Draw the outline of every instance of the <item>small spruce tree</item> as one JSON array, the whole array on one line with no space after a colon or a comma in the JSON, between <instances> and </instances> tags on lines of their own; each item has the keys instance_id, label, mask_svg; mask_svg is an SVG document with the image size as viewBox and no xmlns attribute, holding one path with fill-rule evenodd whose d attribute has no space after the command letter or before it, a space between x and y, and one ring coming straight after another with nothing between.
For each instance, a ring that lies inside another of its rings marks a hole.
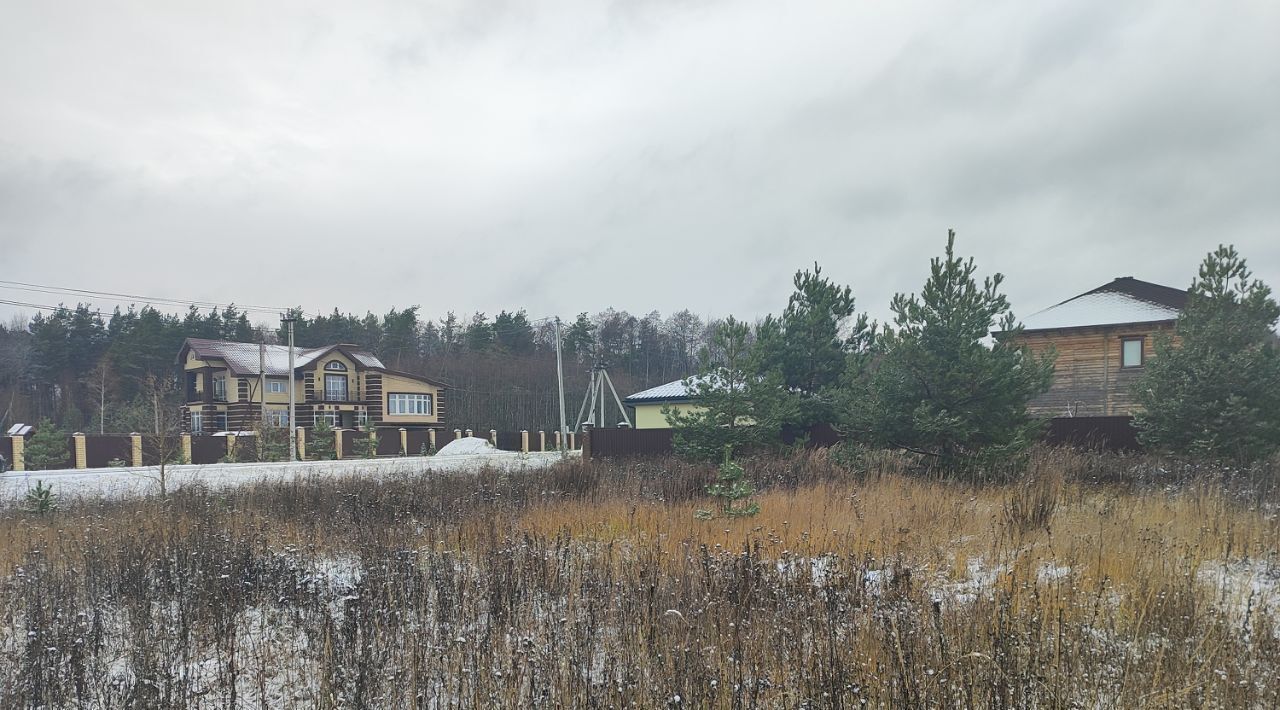
<instances>
[{"instance_id":1,"label":"small spruce tree","mask_svg":"<svg viewBox=\"0 0 1280 710\"><path fill-rule=\"evenodd\" d=\"M1270 287L1255 279L1233 246L1221 246L1207 256L1189 290L1188 301L1175 326L1174 337L1162 336L1155 339L1155 351L1136 386L1136 396L1143 409L1134 417L1141 441L1147 446L1170 453L1234 460L1246 463L1270 456L1280 449L1280 355L1274 329L1280 317L1280 306L1272 297Z\"/></svg>"},{"instance_id":2,"label":"small spruce tree","mask_svg":"<svg viewBox=\"0 0 1280 710\"><path fill-rule=\"evenodd\" d=\"M64 468L69 464L70 456L67 432L58 428L49 419L43 419L37 426L35 432L26 443L24 451L24 467L28 470L44 470Z\"/></svg>"}]
</instances>

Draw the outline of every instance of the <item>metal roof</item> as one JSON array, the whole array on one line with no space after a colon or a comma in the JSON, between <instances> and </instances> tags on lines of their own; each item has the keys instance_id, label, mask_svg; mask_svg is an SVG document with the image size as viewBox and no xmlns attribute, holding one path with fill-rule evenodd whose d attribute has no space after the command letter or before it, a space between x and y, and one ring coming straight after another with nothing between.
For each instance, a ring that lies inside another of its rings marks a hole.
<instances>
[{"instance_id":1,"label":"metal roof","mask_svg":"<svg viewBox=\"0 0 1280 710\"><path fill-rule=\"evenodd\" d=\"M1035 313L1022 320L1024 330L1029 331L1111 325L1165 322L1176 320L1186 302L1188 292L1128 277L1122 277L1102 286Z\"/></svg>"},{"instance_id":2,"label":"metal roof","mask_svg":"<svg viewBox=\"0 0 1280 710\"><path fill-rule=\"evenodd\" d=\"M630 403L639 403L657 401L663 401L690 398L683 380L678 380L661 385L630 395L623 402Z\"/></svg>"},{"instance_id":3,"label":"metal roof","mask_svg":"<svg viewBox=\"0 0 1280 710\"><path fill-rule=\"evenodd\" d=\"M279 345L260 345L256 343L247 343L191 338L185 342L200 359L215 358L225 360L229 370L238 375L258 375L260 362L260 347L265 348L265 373L270 376L288 376L288 347ZM295 348L295 368L304 367L326 353L337 349L348 355L365 367L385 369L383 363L374 355L350 346L331 345L318 348Z\"/></svg>"}]
</instances>

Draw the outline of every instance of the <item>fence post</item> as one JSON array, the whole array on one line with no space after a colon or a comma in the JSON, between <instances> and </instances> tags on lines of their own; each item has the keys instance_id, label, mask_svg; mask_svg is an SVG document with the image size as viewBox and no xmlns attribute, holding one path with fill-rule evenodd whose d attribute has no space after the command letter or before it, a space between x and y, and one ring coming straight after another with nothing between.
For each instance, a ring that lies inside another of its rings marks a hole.
<instances>
[{"instance_id":1,"label":"fence post","mask_svg":"<svg viewBox=\"0 0 1280 710\"><path fill-rule=\"evenodd\" d=\"M192 437L190 433L183 433L181 436L181 447L183 458L187 464L192 463Z\"/></svg>"},{"instance_id":2,"label":"fence post","mask_svg":"<svg viewBox=\"0 0 1280 710\"><path fill-rule=\"evenodd\" d=\"M17 471L25 471L24 450L25 440L23 436L11 436L12 446L12 470Z\"/></svg>"},{"instance_id":3,"label":"fence post","mask_svg":"<svg viewBox=\"0 0 1280 710\"><path fill-rule=\"evenodd\" d=\"M226 441L226 449L225 458L234 463L238 457L236 453L236 440L237 438L235 434L229 434L225 437Z\"/></svg>"},{"instance_id":4,"label":"fence post","mask_svg":"<svg viewBox=\"0 0 1280 710\"><path fill-rule=\"evenodd\" d=\"M305 461L307 457L306 450L306 429L300 426L296 428L296 447L298 459Z\"/></svg>"},{"instance_id":5,"label":"fence post","mask_svg":"<svg viewBox=\"0 0 1280 710\"><path fill-rule=\"evenodd\" d=\"M555 449L558 451L561 447L561 443L562 435L561 431L558 430L554 432Z\"/></svg>"},{"instance_id":6,"label":"fence post","mask_svg":"<svg viewBox=\"0 0 1280 710\"><path fill-rule=\"evenodd\" d=\"M131 444L131 465L135 467L141 467L143 464L142 441L142 437L140 433L134 432L130 434Z\"/></svg>"},{"instance_id":7,"label":"fence post","mask_svg":"<svg viewBox=\"0 0 1280 710\"><path fill-rule=\"evenodd\" d=\"M497 445L497 433L496 429L491 429L489 433L489 438L491 443L496 447Z\"/></svg>"},{"instance_id":8,"label":"fence post","mask_svg":"<svg viewBox=\"0 0 1280 710\"><path fill-rule=\"evenodd\" d=\"M466 429L465 432L466 437L469 438L473 437L473 430L471 429Z\"/></svg>"},{"instance_id":9,"label":"fence post","mask_svg":"<svg viewBox=\"0 0 1280 710\"><path fill-rule=\"evenodd\" d=\"M575 432L570 431L572 432L568 432L568 450L575 450Z\"/></svg>"},{"instance_id":10,"label":"fence post","mask_svg":"<svg viewBox=\"0 0 1280 710\"><path fill-rule=\"evenodd\" d=\"M545 452L546 450L546 434L544 430L539 430L538 433L539 447L538 451Z\"/></svg>"},{"instance_id":11,"label":"fence post","mask_svg":"<svg viewBox=\"0 0 1280 710\"><path fill-rule=\"evenodd\" d=\"M584 429L582 440L583 458L585 460L591 457L591 449L592 441L596 432L596 428L593 427Z\"/></svg>"},{"instance_id":12,"label":"fence post","mask_svg":"<svg viewBox=\"0 0 1280 710\"><path fill-rule=\"evenodd\" d=\"M334 438L334 447L335 459L341 460L343 457L343 438L342 434L343 430L342 428L333 428Z\"/></svg>"},{"instance_id":13,"label":"fence post","mask_svg":"<svg viewBox=\"0 0 1280 710\"><path fill-rule=\"evenodd\" d=\"M399 428L400 448L401 455L408 455L407 444L408 444L407 431L408 430L404 427Z\"/></svg>"},{"instance_id":14,"label":"fence post","mask_svg":"<svg viewBox=\"0 0 1280 710\"><path fill-rule=\"evenodd\" d=\"M436 433L436 429L432 428L428 430L429 451L433 452L438 450L437 448Z\"/></svg>"},{"instance_id":15,"label":"fence post","mask_svg":"<svg viewBox=\"0 0 1280 710\"><path fill-rule=\"evenodd\" d=\"M76 432L72 435L74 447L74 467L78 469L83 469L87 468L87 451L85 434L81 432Z\"/></svg>"},{"instance_id":16,"label":"fence post","mask_svg":"<svg viewBox=\"0 0 1280 710\"><path fill-rule=\"evenodd\" d=\"M529 432L526 430L521 430L521 449L522 453L529 453Z\"/></svg>"}]
</instances>

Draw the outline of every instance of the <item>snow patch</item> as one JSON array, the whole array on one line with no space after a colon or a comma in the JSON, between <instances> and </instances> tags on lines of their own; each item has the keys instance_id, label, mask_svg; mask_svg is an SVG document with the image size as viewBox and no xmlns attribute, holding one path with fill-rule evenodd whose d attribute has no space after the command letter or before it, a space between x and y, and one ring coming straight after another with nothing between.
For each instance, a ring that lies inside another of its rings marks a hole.
<instances>
[{"instance_id":1,"label":"snow patch","mask_svg":"<svg viewBox=\"0 0 1280 710\"><path fill-rule=\"evenodd\" d=\"M487 439L476 437L466 437L451 441L437 451L437 456L471 455L497 453L500 451Z\"/></svg>"}]
</instances>

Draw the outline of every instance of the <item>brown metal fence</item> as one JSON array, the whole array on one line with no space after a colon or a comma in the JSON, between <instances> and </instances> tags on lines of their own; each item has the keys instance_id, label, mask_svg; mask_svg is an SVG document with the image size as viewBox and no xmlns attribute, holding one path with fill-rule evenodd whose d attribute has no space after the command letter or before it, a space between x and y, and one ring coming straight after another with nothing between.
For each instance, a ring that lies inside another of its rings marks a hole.
<instances>
[{"instance_id":1,"label":"brown metal fence","mask_svg":"<svg viewBox=\"0 0 1280 710\"><path fill-rule=\"evenodd\" d=\"M192 436L192 464L205 464L216 463L225 457L227 452L226 437L216 436Z\"/></svg>"},{"instance_id":2,"label":"brown metal fence","mask_svg":"<svg viewBox=\"0 0 1280 710\"><path fill-rule=\"evenodd\" d=\"M625 457L638 456L660 456L672 454L672 429L599 428L585 433L582 438L584 456L591 458Z\"/></svg>"},{"instance_id":3,"label":"brown metal fence","mask_svg":"<svg viewBox=\"0 0 1280 710\"><path fill-rule=\"evenodd\" d=\"M389 428L375 429L377 439L376 454L379 456L394 456L403 455L401 444L400 431L398 428L393 429Z\"/></svg>"},{"instance_id":4,"label":"brown metal fence","mask_svg":"<svg viewBox=\"0 0 1280 710\"><path fill-rule=\"evenodd\" d=\"M86 464L88 468L98 468L107 467L113 459L125 465L132 465L132 441L130 435L120 434L85 435Z\"/></svg>"},{"instance_id":5,"label":"brown metal fence","mask_svg":"<svg viewBox=\"0 0 1280 710\"><path fill-rule=\"evenodd\" d=\"M5 468L9 468L13 466L12 445L12 437L4 436L0 438L0 457L3 457L3 465Z\"/></svg>"},{"instance_id":6,"label":"brown metal fence","mask_svg":"<svg viewBox=\"0 0 1280 710\"><path fill-rule=\"evenodd\" d=\"M349 429L345 429L340 432L341 438L341 447L344 458L352 458L356 457L356 451L355 444L357 435L368 436L363 432L359 432Z\"/></svg>"},{"instance_id":7,"label":"brown metal fence","mask_svg":"<svg viewBox=\"0 0 1280 710\"><path fill-rule=\"evenodd\" d=\"M407 444L407 453L410 455L419 455L425 452L429 452L429 435L427 430L423 429L408 429L406 432ZM441 439L439 431L437 434L437 447L443 446L447 441Z\"/></svg>"},{"instance_id":8,"label":"brown metal fence","mask_svg":"<svg viewBox=\"0 0 1280 710\"><path fill-rule=\"evenodd\" d=\"M522 451L521 431L498 431L496 438L496 448L500 450L511 451Z\"/></svg>"},{"instance_id":9,"label":"brown metal fence","mask_svg":"<svg viewBox=\"0 0 1280 710\"><path fill-rule=\"evenodd\" d=\"M1080 417L1056 418L1051 420L1044 436L1044 441L1049 444L1103 449L1115 451L1135 451L1142 448L1137 436L1132 417Z\"/></svg>"},{"instance_id":10,"label":"brown metal fence","mask_svg":"<svg viewBox=\"0 0 1280 710\"><path fill-rule=\"evenodd\" d=\"M182 454L181 436L173 435L144 435L142 441L143 464L147 466L159 465L162 449L168 452L171 458L170 463L176 463ZM193 457L194 455L194 440L202 437L193 437Z\"/></svg>"}]
</instances>

